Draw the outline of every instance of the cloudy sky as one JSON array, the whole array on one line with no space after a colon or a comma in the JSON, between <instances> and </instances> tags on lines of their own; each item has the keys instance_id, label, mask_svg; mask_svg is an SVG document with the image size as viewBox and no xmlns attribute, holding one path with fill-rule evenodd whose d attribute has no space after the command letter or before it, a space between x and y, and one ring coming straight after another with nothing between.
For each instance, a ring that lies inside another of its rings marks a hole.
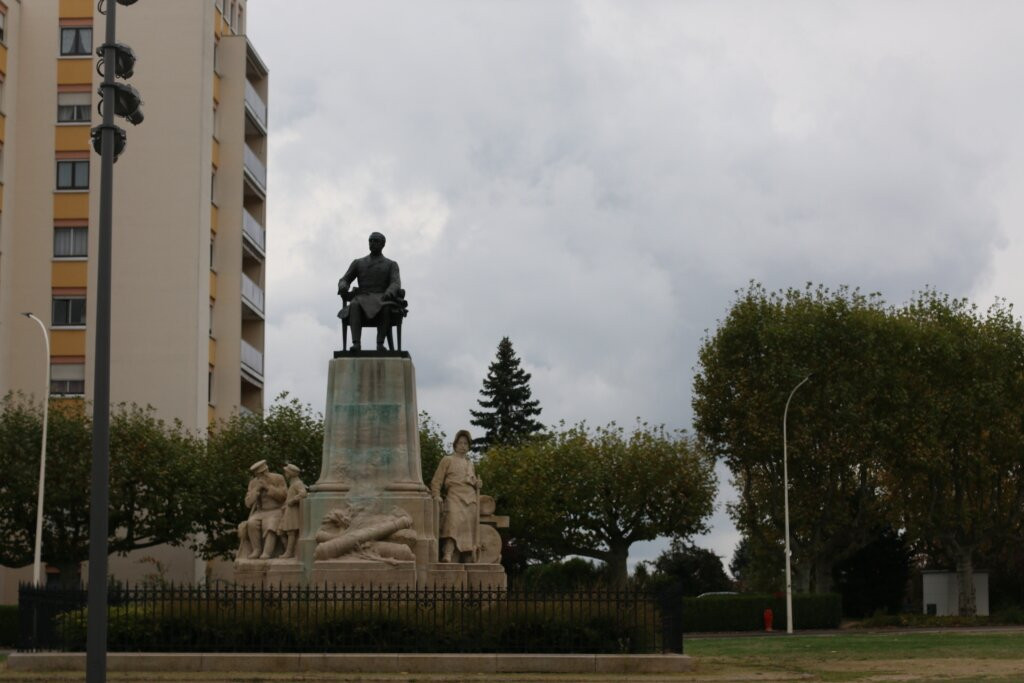
<instances>
[{"instance_id":1,"label":"cloudy sky","mask_svg":"<svg viewBox=\"0 0 1024 683\"><path fill-rule=\"evenodd\" d=\"M508 335L529 372L546 421L630 422L637 416L678 428L690 428L692 374L701 338L727 310L736 290L754 278L772 289L813 283L856 285L898 304L926 285L988 305L996 295L1024 303L1024 281L1018 266L1024 256L1024 88L1024 2L1002 2L569 1L343 2L336 0L252 0L247 33L271 69L267 310L267 397L285 389L322 411L327 361L341 343L335 282L351 260L365 254L367 234L378 229L389 237L385 253L399 262L412 309L403 336L416 364L419 403L449 434L465 426L499 339ZM721 509L711 534L697 541L729 559L738 536ZM633 561L657 555L658 542L634 546ZM732 495L722 472L723 501Z\"/></svg>"}]
</instances>

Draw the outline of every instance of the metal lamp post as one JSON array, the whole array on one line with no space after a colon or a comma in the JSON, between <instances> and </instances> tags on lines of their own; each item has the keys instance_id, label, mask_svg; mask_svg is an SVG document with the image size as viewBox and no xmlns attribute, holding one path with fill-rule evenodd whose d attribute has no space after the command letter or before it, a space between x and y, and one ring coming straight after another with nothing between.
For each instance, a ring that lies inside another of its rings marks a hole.
<instances>
[{"instance_id":1,"label":"metal lamp post","mask_svg":"<svg viewBox=\"0 0 1024 683\"><path fill-rule=\"evenodd\" d=\"M45 381L43 397L43 413L41 449L37 503L37 513L35 537L33 577L33 585L41 586L41 554L43 511L45 488L46 454L49 394L50 394L50 348L48 332L44 323L30 311L21 314L35 321L42 331L45 347Z\"/></svg>"},{"instance_id":2,"label":"metal lamp post","mask_svg":"<svg viewBox=\"0 0 1024 683\"><path fill-rule=\"evenodd\" d=\"M787 441L787 425L788 407L793 396L800 387L810 379L811 374L809 374L795 386L790 393L785 406L783 418L783 446L784 484L784 514L785 536L785 560L786 582L787 628L787 634L793 634L792 586L790 536L788 492L788 464Z\"/></svg>"}]
</instances>

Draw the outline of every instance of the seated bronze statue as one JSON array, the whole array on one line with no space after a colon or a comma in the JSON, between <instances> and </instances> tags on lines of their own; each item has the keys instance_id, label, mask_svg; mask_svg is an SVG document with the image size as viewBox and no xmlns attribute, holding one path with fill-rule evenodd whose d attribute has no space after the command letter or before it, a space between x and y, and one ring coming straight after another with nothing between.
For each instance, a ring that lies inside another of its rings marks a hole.
<instances>
[{"instance_id":1,"label":"seated bronze statue","mask_svg":"<svg viewBox=\"0 0 1024 683\"><path fill-rule=\"evenodd\" d=\"M374 231L369 238L370 254L353 261L338 283L338 293L345 305L337 314L343 324L343 342L347 350L347 329L351 326L353 338L351 351L357 352L361 350L361 336L363 325L377 325L376 350L383 351L385 339L389 350L395 350L391 327L398 326L398 350L401 351L401 321L407 314L407 303L404 298L405 292L401 287L398 263L383 256L382 252L386 241L384 235ZM356 279L360 286L350 291L350 287Z\"/></svg>"}]
</instances>

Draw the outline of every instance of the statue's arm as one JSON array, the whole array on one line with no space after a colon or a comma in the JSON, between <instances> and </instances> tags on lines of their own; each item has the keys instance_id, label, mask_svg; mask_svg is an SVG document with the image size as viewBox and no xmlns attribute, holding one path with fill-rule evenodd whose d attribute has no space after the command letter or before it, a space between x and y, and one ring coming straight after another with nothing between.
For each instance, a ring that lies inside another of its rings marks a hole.
<instances>
[{"instance_id":1,"label":"statue's arm","mask_svg":"<svg viewBox=\"0 0 1024 683\"><path fill-rule=\"evenodd\" d=\"M258 497L259 493L258 488L258 480L254 479L249 483L244 500L246 507L250 508L258 502Z\"/></svg>"},{"instance_id":2,"label":"statue's arm","mask_svg":"<svg viewBox=\"0 0 1024 683\"><path fill-rule=\"evenodd\" d=\"M431 496L436 499L441 498L441 490L448 468L449 460L446 455L440 462L431 481L430 490L431 488Z\"/></svg>"},{"instance_id":3,"label":"statue's arm","mask_svg":"<svg viewBox=\"0 0 1024 683\"><path fill-rule=\"evenodd\" d=\"M352 262L346 272L338 282L338 294L340 295L348 290L352 283L358 276L358 259Z\"/></svg>"},{"instance_id":4,"label":"statue's arm","mask_svg":"<svg viewBox=\"0 0 1024 683\"><path fill-rule=\"evenodd\" d=\"M274 482L269 485L267 489L267 495L272 499L283 504L287 497L287 486L282 482Z\"/></svg>"},{"instance_id":5,"label":"statue's arm","mask_svg":"<svg viewBox=\"0 0 1024 683\"><path fill-rule=\"evenodd\" d=\"M396 296L401 288L400 275L399 267L397 262L392 261L390 271L390 277L389 284L384 294L384 298L392 298Z\"/></svg>"}]
</instances>

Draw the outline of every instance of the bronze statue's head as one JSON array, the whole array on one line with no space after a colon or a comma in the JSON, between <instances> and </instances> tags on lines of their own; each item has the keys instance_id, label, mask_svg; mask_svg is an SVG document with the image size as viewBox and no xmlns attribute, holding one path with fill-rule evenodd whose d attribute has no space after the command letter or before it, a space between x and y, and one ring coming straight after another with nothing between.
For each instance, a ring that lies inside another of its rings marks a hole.
<instances>
[{"instance_id":1,"label":"bronze statue's head","mask_svg":"<svg viewBox=\"0 0 1024 683\"><path fill-rule=\"evenodd\" d=\"M373 232L369 237L369 244L370 252L375 255L380 254L385 246L386 240L385 236L379 232Z\"/></svg>"}]
</instances>

